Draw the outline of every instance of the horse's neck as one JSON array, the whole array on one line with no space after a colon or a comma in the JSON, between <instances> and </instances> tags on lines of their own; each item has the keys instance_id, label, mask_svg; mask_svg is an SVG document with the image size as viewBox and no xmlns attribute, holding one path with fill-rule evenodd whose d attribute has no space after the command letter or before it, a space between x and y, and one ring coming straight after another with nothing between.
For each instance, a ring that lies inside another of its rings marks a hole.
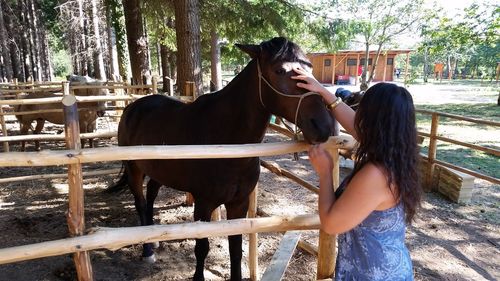
<instances>
[{"instance_id":1,"label":"horse's neck","mask_svg":"<svg viewBox=\"0 0 500 281\"><path fill-rule=\"evenodd\" d=\"M240 131L243 130L254 138L248 141L256 142L261 141L264 135L271 114L266 110L260 101L259 94L259 80L255 65L256 61L252 61L243 69L241 73L236 76L226 87L219 91L220 98L227 100L226 106L233 112L232 116L237 116L240 118L234 122L235 129Z\"/></svg>"}]
</instances>

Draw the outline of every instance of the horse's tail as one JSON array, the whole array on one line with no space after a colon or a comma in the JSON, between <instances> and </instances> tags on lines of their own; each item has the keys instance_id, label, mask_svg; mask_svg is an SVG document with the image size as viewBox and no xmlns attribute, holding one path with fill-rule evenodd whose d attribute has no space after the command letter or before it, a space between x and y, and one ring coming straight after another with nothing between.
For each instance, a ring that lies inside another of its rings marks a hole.
<instances>
[{"instance_id":1,"label":"horse's tail","mask_svg":"<svg viewBox=\"0 0 500 281\"><path fill-rule=\"evenodd\" d=\"M120 171L119 174L120 177L118 181L107 187L104 191L106 193L113 193L124 192L127 188L128 190L128 176L127 171L125 168L124 162L122 162L122 166Z\"/></svg>"}]
</instances>

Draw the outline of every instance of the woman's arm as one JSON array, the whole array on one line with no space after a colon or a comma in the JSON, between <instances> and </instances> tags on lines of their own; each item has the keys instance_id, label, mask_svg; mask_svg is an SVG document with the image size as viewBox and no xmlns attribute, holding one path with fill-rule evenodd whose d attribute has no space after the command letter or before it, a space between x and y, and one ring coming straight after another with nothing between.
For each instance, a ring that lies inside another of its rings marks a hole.
<instances>
[{"instance_id":1,"label":"woman's arm","mask_svg":"<svg viewBox=\"0 0 500 281\"><path fill-rule=\"evenodd\" d=\"M292 75L292 79L298 80L302 81L297 83L297 86L308 90L312 92L316 92L320 94L323 98L327 106L333 103L337 100L337 97L317 81L312 74L308 72L301 68L297 68L293 70L299 75L293 76ZM354 120L355 112L348 106L342 102L334 108L330 109L331 112L344 129L357 140L357 136L354 127Z\"/></svg>"},{"instance_id":2,"label":"woman's arm","mask_svg":"<svg viewBox=\"0 0 500 281\"><path fill-rule=\"evenodd\" d=\"M318 204L318 208L322 229L329 234L336 234L346 232L358 225L373 211L386 209L395 205L396 201L388 185L386 177L381 169L373 164L368 163L359 171L355 175L350 181L345 190L340 198L335 198L333 189L332 176L332 168L333 166L331 158L327 151L320 145L315 145L310 149L309 154L311 163L318 174L320 179L320 188Z\"/></svg>"}]
</instances>

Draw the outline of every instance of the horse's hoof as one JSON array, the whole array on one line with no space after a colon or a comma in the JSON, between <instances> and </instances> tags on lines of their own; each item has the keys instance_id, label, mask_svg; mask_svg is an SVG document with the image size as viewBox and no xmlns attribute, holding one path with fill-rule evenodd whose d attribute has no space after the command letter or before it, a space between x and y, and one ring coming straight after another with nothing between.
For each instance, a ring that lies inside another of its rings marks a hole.
<instances>
[{"instance_id":1,"label":"horse's hoof","mask_svg":"<svg viewBox=\"0 0 500 281\"><path fill-rule=\"evenodd\" d=\"M160 245L159 241L155 241L157 242L152 242L152 245L154 249L158 249L160 246Z\"/></svg>"},{"instance_id":2,"label":"horse's hoof","mask_svg":"<svg viewBox=\"0 0 500 281\"><path fill-rule=\"evenodd\" d=\"M153 255L146 257L142 257L142 260L147 263L149 264L153 264L157 261L156 260L155 254L151 254Z\"/></svg>"}]
</instances>

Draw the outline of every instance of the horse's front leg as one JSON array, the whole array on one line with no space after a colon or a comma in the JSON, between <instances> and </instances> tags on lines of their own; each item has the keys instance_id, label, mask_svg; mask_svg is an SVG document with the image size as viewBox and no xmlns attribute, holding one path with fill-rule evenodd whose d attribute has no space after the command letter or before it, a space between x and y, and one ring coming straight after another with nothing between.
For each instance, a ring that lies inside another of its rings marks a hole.
<instances>
[{"instance_id":1,"label":"horse's front leg","mask_svg":"<svg viewBox=\"0 0 500 281\"><path fill-rule=\"evenodd\" d=\"M208 238L203 238L201 239L196 239L195 251L196 263L196 268L195 273L193 279L195 281L204 281L204 271L205 261L209 251L209 242ZM214 209L213 204L210 204L202 200L198 200L195 196L194 215L194 221L204 221L209 222L211 219L211 214Z\"/></svg>"},{"instance_id":2,"label":"horse's front leg","mask_svg":"<svg viewBox=\"0 0 500 281\"><path fill-rule=\"evenodd\" d=\"M40 134L43 129L45 121L44 119L37 119L36 122L36 126L33 132L33 134ZM36 140L35 141L35 149L36 151L40 151L41 149L40 145L40 141Z\"/></svg>"},{"instance_id":3,"label":"horse's front leg","mask_svg":"<svg viewBox=\"0 0 500 281\"><path fill-rule=\"evenodd\" d=\"M242 280L241 268L242 250L242 235L228 236L231 267L231 281L238 281ZM227 213L227 218L228 220L232 219L245 218L247 214L249 203L248 197L245 199L233 202L227 203L225 205Z\"/></svg>"},{"instance_id":4,"label":"horse's front leg","mask_svg":"<svg viewBox=\"0 0 500 281\"><path fill-rule=\"evenodd\" d=\"M146 225L154 225L154 202L158 194L161 184L152 179L149 179L147 185L146 202L147 200L146 209ZM144 244L144 248L148 247L153 249L148 250L144 250L144 252L152 252L154 248L158 248L159 246L159 242L155 242L151 243L148 243Z\"/></svg>"},{"instance_id":5,"label":"horse's front leg","mask_svg":"<svg viewBox=\"0 0 500 281\"><path fill-rule=\"evenodd\" d=\"M24 122L20 121L20 135L27 135L30 127L31 126L31 122ZM27 141L23 140L21 142L21 151L24 152L26 147L26 142Z\"/></svg>"}]
</instances>

